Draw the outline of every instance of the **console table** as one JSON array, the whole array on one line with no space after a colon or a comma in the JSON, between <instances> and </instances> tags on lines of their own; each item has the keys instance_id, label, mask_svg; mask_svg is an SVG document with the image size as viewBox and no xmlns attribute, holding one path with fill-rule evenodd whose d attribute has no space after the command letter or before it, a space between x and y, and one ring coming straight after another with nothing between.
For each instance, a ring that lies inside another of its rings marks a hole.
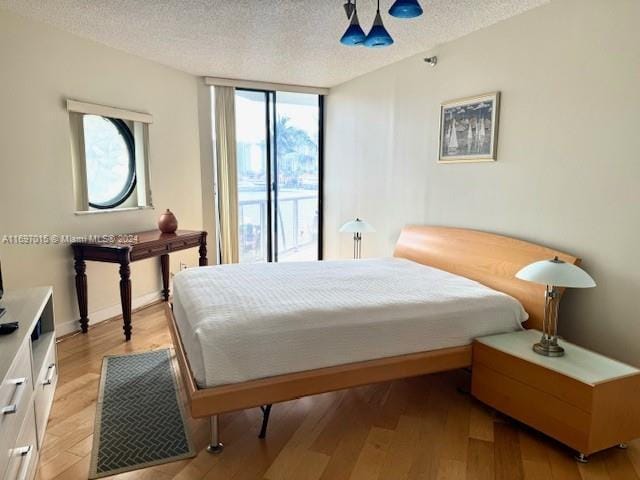
<instances>
[{"instance_id":1,"label":"console table","mask_svg":"<svg viewBox=\"0 0 640 480\"><path fill-rule=\"evenodd\" d=\"M132 328L131 323L131 295L130 262L156 257L160 257L163 289L162 293L165 301L169 300L169 253L181 250L199 247L199 265L204 266L208 265L206 243L207 231L195 231L179 230L170 235L156 230L130 234L117 237L127 239L123 242L105 243L75 242L71 245L74 253L75 268L76 276L75 280L82 332L87 334L89 321L88 314L88 309L86 261L93 261L115 263L119 264L120 282L120 291L125 339L130 341Z\"/></svg>"}]
</instances>

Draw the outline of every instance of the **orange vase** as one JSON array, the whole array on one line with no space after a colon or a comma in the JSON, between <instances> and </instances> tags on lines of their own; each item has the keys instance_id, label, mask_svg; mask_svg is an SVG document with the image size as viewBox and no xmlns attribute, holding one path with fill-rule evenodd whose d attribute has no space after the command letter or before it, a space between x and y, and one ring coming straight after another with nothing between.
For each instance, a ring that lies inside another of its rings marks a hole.
<instances>
[{"instance_id":1,"label":"orange vase","mask_svg":"<svg viewBox=\"0 0 640 480\"><path fill-rule=\"evenodd\" d=\"M178 221L174 214L168 208L160 217L158 221L158 229L164 233L173 233L177 230L178 226Z\"/></svg>"}]
</instances>

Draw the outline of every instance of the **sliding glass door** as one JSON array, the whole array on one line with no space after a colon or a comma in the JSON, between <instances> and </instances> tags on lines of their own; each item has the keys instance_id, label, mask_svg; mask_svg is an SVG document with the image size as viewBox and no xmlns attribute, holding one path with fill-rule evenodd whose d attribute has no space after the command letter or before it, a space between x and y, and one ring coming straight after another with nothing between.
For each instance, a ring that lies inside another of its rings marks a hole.
<instances>
[{"instance_id":1,"label":"sliding glass door","mask_svg":"<svg viewBox=\"0 0 640 480\"><path fill-rule=\"evenodd\" d=\"M318 96L309 94L277 92L275 96L275 120L276 156L277 186L276 190L277 206L277 222L275 226L277 234L277 261L317 260L319 251L320 197L320 153L319 149L320 135L320 108Z\"/></svg>"},{"instance_id":2,"label":"sliding glass door","mask_svg":"<svg viewBox=\"0 0 640 480\"><path fill-rule=\"evenodd\" d=\"M236 127L238 182L239 253L241 263L271 261L299 261L320 259L322 251L322 149L322 115L323 97L312 94L248 90L236 90Z\"/></svg>"}]
</instances>

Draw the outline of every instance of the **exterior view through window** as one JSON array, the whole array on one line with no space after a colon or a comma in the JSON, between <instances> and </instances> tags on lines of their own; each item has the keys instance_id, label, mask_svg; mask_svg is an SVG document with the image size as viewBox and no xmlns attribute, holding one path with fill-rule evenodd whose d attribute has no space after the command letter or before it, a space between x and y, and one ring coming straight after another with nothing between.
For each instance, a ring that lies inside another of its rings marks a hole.
<instances>
[{"instance_id":1,"label":"exterior view through window","mask_svg":"<svg viewBox=\"0 0 640 480\"><path fill-rule=\"evenodd\" d=\"M321 220L320 203L321 181L321 164L320 151L322 98L313 94L243 90L236 90L236 123L239 217L239 244L240 262L318 260L321 248L320 239Z\"/></svg>"},{"instance_id":2,"label":"exterior view through window","mask_svg":"<svg viewBox=\"0 0 640 480\"><path fill-rule=\"evenodd\" d=\"M94 208L105 209L116 207L128 199L135 187L135 153L133 136L130 129L123 120L94 115L83 115L84 152L86 164L87 186L89 205Z\"/></svg>"}]
</instances>

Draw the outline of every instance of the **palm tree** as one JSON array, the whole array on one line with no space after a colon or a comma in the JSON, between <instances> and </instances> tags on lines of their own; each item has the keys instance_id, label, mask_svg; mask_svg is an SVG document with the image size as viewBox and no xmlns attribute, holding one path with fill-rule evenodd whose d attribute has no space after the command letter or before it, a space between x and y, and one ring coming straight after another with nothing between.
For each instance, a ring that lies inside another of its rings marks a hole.
<instances>
[{"instance_id":1,"label":"palm tree","mask_svg":"<svg viewBox=\"0 0 640 480\"><path fill-rule=\"evenodd\" d=\"M305 131L290 124L290 118L285 116L278 116L276 123L276 142L278 161L278 167L281 184L295 184L299 176L305 173L317 173L317 163L316 161L318 148L317 144Z\"/></svg>"}]
</instances>

